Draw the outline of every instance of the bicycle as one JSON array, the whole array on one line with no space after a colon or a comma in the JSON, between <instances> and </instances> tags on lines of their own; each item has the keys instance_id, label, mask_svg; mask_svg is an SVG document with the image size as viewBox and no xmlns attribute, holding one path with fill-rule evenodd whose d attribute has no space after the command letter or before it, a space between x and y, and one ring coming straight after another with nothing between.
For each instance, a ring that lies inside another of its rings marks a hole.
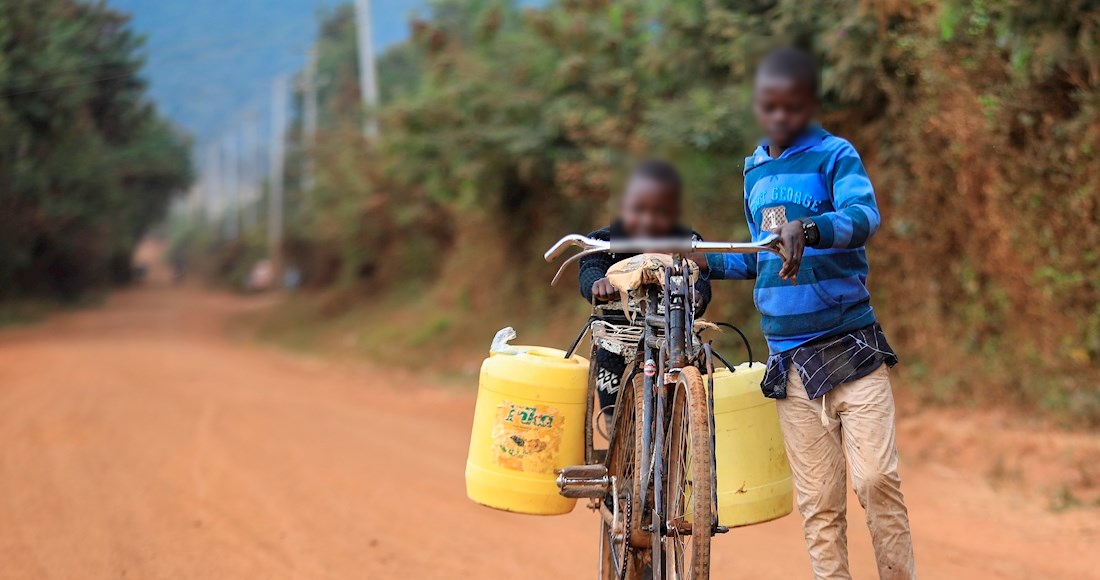
<instances>
[{"instance_id":1,"label":"bicycle","mask_svg":"<svg viewBox=\"0 0 1100 580\"><path fill-rule=\"evenodd\" d=\"M685 257L690 253L774 253L783 257L778 236L772 235L756 243L708 242L676 239L603 241L572 234L559 240L543 257L550 263L570 247L582 248L562 264L551 284L555 284L569 264L596 252L671 254L671 263L663 269L663 282L642 284L634 293L637 316L614 312L614 307L597 307L567 353L568 359L591 328L614 328L634 343L619 391L605 449L596 449L592 419L605 411L595 408L595 364L590 372L584 465L559 469L557 483L562 496L588 499L601 516L600 577L604 580L705 580L709 578L711 538L728 530L718 524L716 468L714 446L713 386L705 388L703 376L713 377L714 359L730 365L695 333L693 276L697 274L694 264ZM595 337L592 342L593 356L598 346Z\"/></svg>"}]
</instances>

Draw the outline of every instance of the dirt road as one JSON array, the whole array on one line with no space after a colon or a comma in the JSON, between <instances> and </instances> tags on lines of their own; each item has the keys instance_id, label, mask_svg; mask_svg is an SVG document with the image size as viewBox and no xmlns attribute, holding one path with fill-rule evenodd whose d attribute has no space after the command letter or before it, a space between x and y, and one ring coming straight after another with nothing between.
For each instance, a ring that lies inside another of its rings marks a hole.
<instances>
[{"instance_id":1,"label":"dirt road","mask_svg":"<svg viewBox=\"0 0 1100 580\"><path fill-rule=\"evenodd\" d=\"M592 578L596 541L595 518L583 509L561 518L534 518L499 513L473 505L464 496L463 471L473 401L471 391L420 384L406 371L390 368L338 368L322 361L298 358L229 338L232 315L257 306L257 301L165 287L121 293L102 308L58 317L36 327L0 333L0 579L253 579ZM906 461L903 476L912 511L919 567L925 579L1100 579L1098 510L1081 508L1061 513L996 492L982 480L929 460ZM714 578L792 579L809 575L798 522L792 518L735 532L716 540ZM852 562L856 578L874 578L869 543L858 504L851 502Z\"/></svg>"}]
</instances>

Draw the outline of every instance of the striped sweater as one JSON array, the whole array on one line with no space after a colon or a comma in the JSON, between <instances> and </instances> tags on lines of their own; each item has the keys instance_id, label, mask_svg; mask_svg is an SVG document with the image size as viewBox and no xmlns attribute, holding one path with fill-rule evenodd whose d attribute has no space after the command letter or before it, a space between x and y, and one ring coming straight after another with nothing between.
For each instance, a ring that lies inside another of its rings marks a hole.
<instances>
[{"instance_id":1,"label":"striped sweater","mask_svg":"<svg viewBox=\"0 0 1100 580\"><path fill-rule=\"evenodd\" d=\"M788 220L813 220L820 230L820 241L813 248L806 248L796 285L778 277L783 261L772 254L745 255L713 254L706 256L713 279L755 279L754 301L762 316L762 329L773 354L785 352L817 339L846 333L876 323L866 283L868 267L864 246L880 225L880 217L872 186L858 154L849 142L815 125L778 158L773 160L763 143L745 163L745 211L753 240L759 240L768 234L760 230L764 208L783 206Z\"/></svg>"}]
</instances>

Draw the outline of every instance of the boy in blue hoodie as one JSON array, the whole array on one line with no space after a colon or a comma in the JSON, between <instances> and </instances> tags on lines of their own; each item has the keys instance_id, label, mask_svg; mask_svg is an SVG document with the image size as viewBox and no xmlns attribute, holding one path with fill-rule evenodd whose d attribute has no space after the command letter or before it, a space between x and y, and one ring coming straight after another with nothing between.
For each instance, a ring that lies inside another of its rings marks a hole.
<instances>
[{"instance_id":1,"label":"boy in blue hoodie","mask_svg":"<svg viewBox=\"0 0 1100 580\"><path fill-rule=\"evenodd\" d=\"M744 207L752 237L756 241L772 232L778 233L788 254L786 261L772 255L713 254L705 256L711 279L755 279L754 300L762 315L762 327L771 351L762 387L766 396L776 398L814 576L818 580L850 580L846 539L846 464L851 470L855 492L864 508L875 551L879 575L884 580L908 580L916 577L908 516L900 486L895 431L895 414L888 369L898 362L874 316L866 283L868 268L865 245L881 224L874 191L857 152L848 141L830 134L815 123L820 107L818 70L810 55L795 49L779 49L763 58L755 78L754 111L766 137L745 165Z\"/></svg>"}]
</instances>

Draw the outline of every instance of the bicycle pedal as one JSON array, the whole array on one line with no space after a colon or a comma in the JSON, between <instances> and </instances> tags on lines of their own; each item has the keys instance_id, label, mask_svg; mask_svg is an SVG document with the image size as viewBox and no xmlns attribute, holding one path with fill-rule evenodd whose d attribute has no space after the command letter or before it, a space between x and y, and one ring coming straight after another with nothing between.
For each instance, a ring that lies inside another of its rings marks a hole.
<instances>
[{"instance_id":1,"label":"bicycle pedal","mask_svg":"<svg viewBox=\"0 0 1100 580\"><path fill-rule=\"evenodd\" d=\"M607 466L600 464L591 464L587 465L582 465L568 466L555 471L560 477L564 477L568 479L594 479L607 477L608 473Z\"/></svg>"},{"instance_id":2,"label":"bicycle pedal","mask_svg":"<svg viewBox=\"0 0 1100 580\"><path fill-rule=\"evenodd\" d=\"M611 481L606 466L602 465L579 465L566 467L556 471L558 475L556 482L559 488L559 493L565 497L578 499L583 498L602 500L607 494L611 486Z\"/></svg>"}]
</instances>

